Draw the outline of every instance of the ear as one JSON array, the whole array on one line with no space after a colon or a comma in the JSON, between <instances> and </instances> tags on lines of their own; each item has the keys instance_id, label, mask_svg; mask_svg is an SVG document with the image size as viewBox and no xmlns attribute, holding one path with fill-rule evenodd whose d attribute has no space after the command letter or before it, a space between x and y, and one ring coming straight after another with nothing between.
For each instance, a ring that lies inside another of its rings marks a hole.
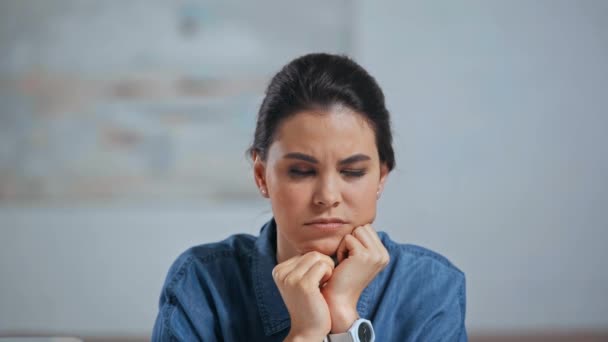
<instances>
[{"instance_id":1,"label":"ear","mask_svg":"<svg viewBox=\"0 0 608 342\"><path fill-rule=\"evenodd\" d=\"M388 177L389 173L390 172L386 163L381 163L380 172L380 179L378 187L378 198L382 192L384 188L385 183Z\"/></svg>"},{"instance_id":2,"label":"ear","mask_svg":"<svg viewBox=\"0 0 608 342\"><path fill-rule=\"evenodd\" d=\"M268 198L269 194L267 186L265 174L266 169L266 165L259 155L256 151L252 152L253 164L254 179L259 190L262 196Z\"/></svg>"}]
</instances>

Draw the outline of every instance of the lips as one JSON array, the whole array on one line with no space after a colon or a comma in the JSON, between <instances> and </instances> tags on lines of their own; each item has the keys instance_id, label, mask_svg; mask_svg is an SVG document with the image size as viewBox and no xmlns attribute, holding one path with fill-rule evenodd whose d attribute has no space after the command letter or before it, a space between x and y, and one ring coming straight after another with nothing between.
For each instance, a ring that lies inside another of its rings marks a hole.
<instances>
[{"instance_id":1,"label":"lips","mask_svg":"<svg viewBox=\"0 0 608 342\"><path fill-rule=\"evenodd\" d=\"M315 228L326 229L335 229L340 228L346 224L347 222L341 219L337 218L322 218L320 219L316 219L306 223L305 225L310 226Z\"/></svg>"}]
</instances>

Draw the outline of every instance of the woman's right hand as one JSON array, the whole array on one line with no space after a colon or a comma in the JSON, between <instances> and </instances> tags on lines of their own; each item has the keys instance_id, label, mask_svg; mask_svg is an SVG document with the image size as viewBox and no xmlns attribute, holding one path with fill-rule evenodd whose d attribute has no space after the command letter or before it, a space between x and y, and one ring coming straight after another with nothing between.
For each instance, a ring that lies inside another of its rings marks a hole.
<instances>
[{"instance_id":1,"label":"woman's right hand","mask_svg":"<svg viewBox=\"0 0 608 342\"><path fill-rule=\"evenodd\" d=\"M290 314L291 322L291 328L288 336L285 341L322 341L331 330L331 318L328 306L320 290L320 286L330 279L334 268L334 261L329 257L316 251L312 251L302 255L293 257L277 265L273 270L272 275Z\"/></svg>"}]
</instances>

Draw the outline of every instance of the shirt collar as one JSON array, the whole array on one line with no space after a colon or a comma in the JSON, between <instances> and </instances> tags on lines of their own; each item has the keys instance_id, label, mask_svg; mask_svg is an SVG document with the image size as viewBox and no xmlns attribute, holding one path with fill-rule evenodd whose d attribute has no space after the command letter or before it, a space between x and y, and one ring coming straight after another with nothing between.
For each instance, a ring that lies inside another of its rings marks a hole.
<instances>
[{"instance_id":1,"label":"shirt collar","mask_svg":"<svg viewBox=\"0 0 608 342\"><path fill-rule=\"evenodd\" d=\"M272 270L277 265L276 256L276 222L273 218L261 228L260 234L255 243L252 267L252 275L257 304L260 315L262 319L265 334L269 336L290 327L290 317L287 309L272 276Z\"/></svg>"},{"instance_id":2,"label":"shirt collar","mask_svg":"<svg viewBox=\"0 0 608 342\"><path fill-rule=\"evenodd\" d=\"M260 234L255 243L252 265L252 275L255 295L259 312L262 319L265 334L269 336L290 327L290 317L287 309L272 276L272 270L277 265L276 254L276 244L277 238L276 223L274 217L261 228ZM364 289L357 304L357 311L361 317L367 317L369 314L369 303L377 284L378 276Z\"/></svg>"}]
</instances>

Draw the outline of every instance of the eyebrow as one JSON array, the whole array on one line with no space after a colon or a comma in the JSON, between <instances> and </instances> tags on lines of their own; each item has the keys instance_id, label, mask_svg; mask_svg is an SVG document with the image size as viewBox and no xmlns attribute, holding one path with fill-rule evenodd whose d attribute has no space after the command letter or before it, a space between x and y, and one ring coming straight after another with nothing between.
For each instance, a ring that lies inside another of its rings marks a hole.
<instances>
[{"instance_id":1,"label":"eyebrow","mask_svg":"<svg viewBox=\"0 0 608 342\"><path fill-rule=\"evenodd\" d=\"M306 161L315 164L319 163L317 159L312 156L303 153L297 152L286 153L283 158L288 159L294 159ZM343 165L350 164L361 161L367 161L372 159L364 154L355 154L338 162L339 165Z\"/></svg>"}]
</instances>

